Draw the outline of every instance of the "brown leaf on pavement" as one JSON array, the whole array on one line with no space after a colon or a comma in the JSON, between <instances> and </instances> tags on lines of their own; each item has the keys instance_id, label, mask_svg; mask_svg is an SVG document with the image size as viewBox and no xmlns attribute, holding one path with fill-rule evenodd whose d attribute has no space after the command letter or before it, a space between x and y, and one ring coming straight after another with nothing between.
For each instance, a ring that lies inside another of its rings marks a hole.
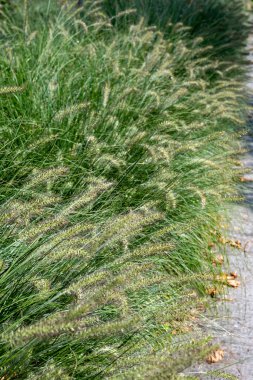
<instances>
[{"instance_id":1,"label":"brown leaf on pavement","mask_svg":"<svg viewBox=\"0 0 253 380\"><path fill-rule=\"evenodd\" d=\"M229 240L228 243L231 247L239 249L242 249L242 244L239 240L233 241L234 240Z\"/></svg>"},{"instance_id":2,"label":"brown leaf on pavement","mask_svg":"<svg viewBox=\"0 0 253 380\"><path fill-rule=\"evenodd\" d=\"M236 248L240 250L243 248L242 245L242 243L238 240L234 240L228 239L223 236L219 236L218 240L221 244L226 245L228 245L234 248Z\"/></svg>"},{"instance_id":3,"label":"brown leaf on pavement","mask_svg":"<svg viewBox=\"0 0 253 380\"><path fill-rule=\"evenodd\" d=\"M214 351L206 358L206 362L209 364L216 363L222 361L224 357L224 351L222 349L218 349Z\"/></svg>"},{"instance_id":4,"label":"brown leaf on pavement","mask_svg":"<svg viewBox=\"0 0 253 380\"><path fill-rule=\"evenodd\" d=\"M208 295L212 296L210 297L215 297L218 293L218 292L217 288L213 287L208 289L206 290L208 291L206 291Z\"/></svg>"},{"instance_id":5,"label":"brown leaf on pavement","mask_svg":"<svg viewBox=\"0 0 253 380\"><path fill-rule=\"evenodd\" d=\"M236 288L240 286L240 281L233 279L229 279L228 278L227 283L230 287Z\"/></svg>"},{"instance_id":6,"label":"brown leaf on pavement","mask_svg":"<svg viewBox=\"0 0 253 380\"><path fill-rule=\"evenodd\" d=\"M253 182L253 179L248 177L241 177L240 180L240 182Z\"/></svg>"},{"instance_id":7,"label":"brown leaf on pavement","mask_svg":"<svg viewBox=\"0 0 253 380\"><path fill-rule=\"evenodd\" d=\"M238 274L237 273L233 271L234 272L230 272L230 277L231 275L234 279L238 277Z\"/></svg>"},{"instance_id":8,"label":"brown leaf on pavement","mask_svg":"<svg viewBox=\"0 0 253 380\"><path fill-rule=\"evenodd\" d=\"M216 276L216 280L224 284L228 284L226 285L236 288L240 285L240 281L236 280L236 279L238 276L236 272L230 272L230 274L224 273L222 273Z\"/></svg>"},{"instance_id":9,"label":"brown leaf on pavement","mask_svg":"<svg viewBox=\"0 0 253 380\"><path fill-rule=\"evenodd\" d=\"M213 261L212 261L214 265L222 265L224 262L224 256L222 255L218 255L214 257Z\"/></svg>"}]
</instances>

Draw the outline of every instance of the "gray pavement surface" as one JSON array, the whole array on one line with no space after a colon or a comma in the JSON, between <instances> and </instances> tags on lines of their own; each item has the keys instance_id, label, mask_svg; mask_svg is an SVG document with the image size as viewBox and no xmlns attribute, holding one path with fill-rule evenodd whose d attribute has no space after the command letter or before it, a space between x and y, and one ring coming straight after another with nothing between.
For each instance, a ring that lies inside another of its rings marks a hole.
<instances>
[{"instance_id":1,"label":"gray pavement surface","mask_svg":"<svg viewBox=\"0 0 253 380\"><path fill-rule=\"evenodd\" d=\"M196 376L200 379L213 379L217 380L226 378L222 375L209 373L218 370L225 372L232 376L227 379L253 380L253 182L244 182L245 185L243 190L245 197L245 202L234 206L230 213L229 211L231 223L230 231L231 239L240 241L245 248L245 252L234 250L229 251L229 268L238 273L241 284L238 288L229 290L228 296L232 300L219 304L217 312L212 312L210 316L205 316L204 327L214 338L214 339L224 351L224 360L218 363L212 364L203 363L197 367L186 372ZM252 169L252 171L244 176L249 180L253 180L253 113L249 121L249 134L244 141L248 151L241 160L244 165ZM249 69L248 86L253 91L253 35L249 41L249 58L252 63Z\"/></svg>"}]
</instances>

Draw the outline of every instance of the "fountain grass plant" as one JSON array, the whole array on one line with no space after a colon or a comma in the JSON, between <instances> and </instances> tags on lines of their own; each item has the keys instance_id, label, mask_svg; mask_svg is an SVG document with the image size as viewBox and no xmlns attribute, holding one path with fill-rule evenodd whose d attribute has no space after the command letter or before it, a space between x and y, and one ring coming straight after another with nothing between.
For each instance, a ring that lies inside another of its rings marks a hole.
<instances>
[{"instance_id":1,"label":"fountain grass plant","mask_svg":"<svg viewBox=\"0 0 253 380\"><path fill-rule=\"evenodd\" d=\"M120 12L130 8L136 9L136 20L141 15L145 15L145 19L149 25L156 25L166 33L170 34L170 29L174 24L179 22L190 28L189 35L193 37L204 37L204 44L213 46L212 56L223 59L226 58L234 61L241 60L241 54L245 45L245 40L247 37L249 24L248 23L248 17L245 11L249 4L249 0L234 0L232 1L220 0L131 0L127 1L123 0L104 0L103 5L105 10L111 17ZM132 21L132 16L128 19L126 15L125 22ZM238 25L243 25L242 29L238 29ZM118 24L122 26L121 20ZM114 23L117 24L117 18Z\"/></svg>"},{"instance_id":2,"label":"fountain grass plant","mask_svg":"<svg viewBox=\"0 0 253 380\"><path fill-rule=\"evenodd\" d=\"M200 36L193 39L189 28L177 22L165 33L156 26L148 26L144 17L134 19L132 24L119 28L113 22L136 12L131 10L110 17L103 12L100 1L86 0L82 9L65 3L58 11L56 4L44 3L17 5L12 14L5 15L1 28L0 86L1 154L0 220L1 242L0 285L0 373L3 379L150 379L175 378L195 360L204 356L210 347L208 339L196 340L189 335L189 328L203 308L207 288L214 283L218 269L212 265L214 256L209 244L217 239L215 233L219 228L221 212L226 204L237 196L235 184L242 172L235 157L241 150L238 140L243 130L246 109L243 86L243 70L230 60L217 60L212 53L216 48L205 44Z\"/></svg>"}]
</instances>

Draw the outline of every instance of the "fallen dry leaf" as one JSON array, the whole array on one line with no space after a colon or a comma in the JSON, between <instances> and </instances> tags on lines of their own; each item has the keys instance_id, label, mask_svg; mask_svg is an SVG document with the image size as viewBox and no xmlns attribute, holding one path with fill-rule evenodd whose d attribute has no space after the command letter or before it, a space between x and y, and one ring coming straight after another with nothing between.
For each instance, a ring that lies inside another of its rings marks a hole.
<instances>
[{"instance_id":1,"label":"fallen dry leaf","mask_svg":"<svg viewBox=\"0 0 253 380\"><path fill-rule=\"evenodd\" d=\"M242 243L238 240L233 240L224 238L226 237L220 236L218 239L219 242L224 245L228 245L234 248L241 249L242 249Z\"/></svg>"},{"instance_id":2,"label":"fallen dry leaf","mask_svg":"<svg viewBox=\"0 0 253 380\"><path fill-rule=\"evenodd\" d=\"M241 177L240 180L240 182L253 182L253 179L248 177Z\"/></svg>"},{"instance_id":3,"label":"fallen dry leaf","mask_svg":"<svg viewBox=\"0 0 253 380\"><path fill-rule=\"evenodd\" d=\"M211 295L209 296L213 297L218 294L218 292L217 288L213 288L215 287L207 289L207 291L206 291L208 295Z\"/></svg>"},{"instance_id":4,"label":"fallen dry leaf","mask_svg":"<svg viewBox=\"0 0 253 380\"><path fill-rule=\"evenodd\" d=\"M228 274L224 273L222 273L216 276L216 280L222 282L226 282L227 280Z\"/></svg>"},{"instance_id":5,"label":"fallen dry leaf","mask_svg":"<svg viewBox=\"0 0 253 380\"><path fill-rule=\"evenodd\" d=\"M218 238L218 240L220 243L225 245L225 243L226 245L228 241L225 237L221 236Z\"/></svg>"},{"instance_id":6,"label":"fallen dry leaf","mask_svg":"<svg viewBox=\"0 0 253 380\"><path fill-rule=\"evenodd\" d=\"M206 362L209 364L216 363L222 361L224 357L224 351L222 349L218 349L214 351L206 358Z\"/></svg>"},{"instance_id":7,"label":"fallen dry leaf","mask_svg":"<svg viewBox=\"0 0 253 380\"><path fill-rule=\"evenodd\" d=\"M235 288L239 286L241 281L235 280L238 276L236 272L230 272L230 274L224 273L222 273L216 276L216 280L223 283Z\"/></svg>"},{"instance_id":8,"label":"fallen dry leaf","mask_svg":"<svg viewBox=\"0 0 253 380\"><path fill-rule=\"evenodd\" d=\"M233 241L234 240L229 240L228 243L231 247L239 249L242 249L242 244L239 240Z\"/></svg>"},{"instance_id":9,"label":"fallen dry leaf","mask_svg":"<svg viewBox=\"0 0 253 380\"><path fill-rule=\"evenodd\" d=\"M231 287L236 288L240 286L240 281L233 279L228 279L227 281L227 285Z\"/></svg>"},{"instance_id":10,"label":"fallen dry leaf","mask_svg":"<svg viewBox=\"0 0 253 380\"><path fill-rule=\"evenodd\" d=\"M230 277L231 275L234 279L238 277L238 274L235 272L230 272Z\"/></svg>"},{"instance_id":11,"label":"fallen dry leaf","mask_svg":"<svg viewBox=\"0 0 253 380\"><path fill-rule=\"evenodd\" d=\"M223 255L218 255L214 257L213 261L212 261L214 265L222 265L224 263L224 259Z\"/></svg>"}]
</instances>

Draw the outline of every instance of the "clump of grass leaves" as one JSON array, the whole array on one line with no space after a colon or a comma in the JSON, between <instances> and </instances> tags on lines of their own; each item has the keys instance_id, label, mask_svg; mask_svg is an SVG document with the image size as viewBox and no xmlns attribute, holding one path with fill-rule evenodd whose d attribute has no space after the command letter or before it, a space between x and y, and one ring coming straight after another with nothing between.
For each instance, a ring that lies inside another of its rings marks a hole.
<instances>
[{"instance_id":1,"label":"clump of grass leaves","mask_svg":"<svg viewBox=\"0 0 253 380\"><path fill-rule=\"evenodd\" d=\"M140 378L151 379L174 378L194 360L204 355L208 347L207 340L198 341L180 337L180 326L204 306L200 296L214 277L215 270L208 244L219 224L219 213L225 202L236 197L235 180L242 170L235 167L235 156L241 149L237 139L243 131L245 109L242 70L230 61L211 59L212 46L204 46L202 37L192 39L187 28L181 24L173 24L166 35L154 26L148 26L142 17L122 29L113 22L135 13L134 8L110 17L102 11L101 2L86 0L82 9L65 2L61 8L42 2L18 4L12 14L3 16L1 30L0 85L1 153L0 222L1 244L0 279L0 373L3 378L34 379L127 379Z\"/></svg>"},{"instance_id":2,"label":"clump of grass leaves","mask_svg":"<svg viewBox=\"0 0 253 380\"><path fill-rule=\"evenodd\" d=\"M134 16L137 20L139 16L144 14L146 20L149 25L157 25L166 35L170 33L170 28L177 22L183 23L185 27L190 27L189 34L192 38L200 37L204 37L204 46L211 45L214 47L212 53L213 57L223 58L241 62L241 54L245 46L245 40L249 31L249 25L247 13L243 10L249 6L249 0L233 0L228 2L227 0L130 0L103 0L103 8L111 17L130 8L136 9L136 13L129 18L126 14L124 21L128 24ZM118 22L117 17L112 21L122 27L122 21ZM244 25L240 30L236 25Z\"/></svg>"}]
</instances>

